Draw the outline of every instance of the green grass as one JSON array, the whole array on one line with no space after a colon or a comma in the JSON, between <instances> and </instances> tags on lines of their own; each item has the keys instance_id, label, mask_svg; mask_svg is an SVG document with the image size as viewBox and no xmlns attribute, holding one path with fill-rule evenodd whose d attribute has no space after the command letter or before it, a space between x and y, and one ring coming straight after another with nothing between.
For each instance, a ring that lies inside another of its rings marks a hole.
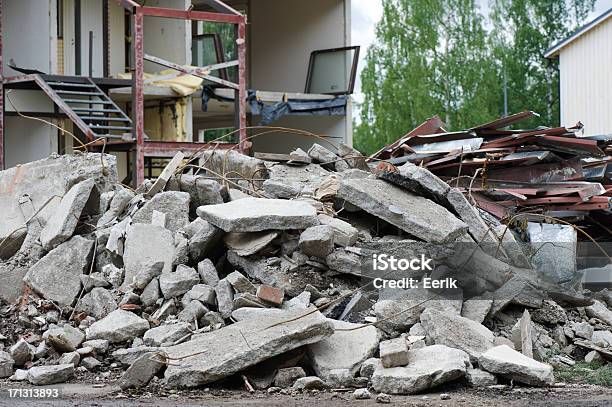
<instances>
[{"instance_id":1,"label":"green grass","mask_svg":"<svg viewBox=\"0 0 612 407\"><path fill-rule=\"evenodd\" d=\"M593 363L577 362L574 366L558 369L555 370L555 376L557 381L572 383L591 384L612 387L612 365L609 364L603 365L599 363Z\"/></svg>"}]
</instances>

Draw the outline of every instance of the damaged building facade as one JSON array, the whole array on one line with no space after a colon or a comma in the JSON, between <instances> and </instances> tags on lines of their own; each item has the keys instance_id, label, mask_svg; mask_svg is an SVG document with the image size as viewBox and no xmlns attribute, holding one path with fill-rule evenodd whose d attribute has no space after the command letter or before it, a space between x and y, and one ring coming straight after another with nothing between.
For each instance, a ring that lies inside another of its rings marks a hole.
<instances>
[{"instance_id":1,"label":"damaged building facade","mask_svg":"<svg viewBox=\"0 0 612 407\"><path fill-rule=\"evenodd\" d=\"M317 0L307 4L298 0L248 1L217 1L159 0L147 2L144 8L132 1L59 0L39 1L2 1L2 91L4 98L2 125L0 129L1 167L6 168L45 157L52 153L70 152L80 144L71 134L95 150L110 152L117 156L121 180L133 180L132 173L142 181L145 173L149 177L179 150L189 155L208 142L218 141L218 149L234 147L238 142L242 151L283 152L298 147L309 149L312 138L273 131L247 143L247 126L268 125L293 128L323 136L336 145L340 142L351 144L352 117L350 100L359 50L350 42L350 0ZM41 118L52 122L56 127L24 116ZM24 25L38 29L23 31Z\"/></svg>"}]
</instances>

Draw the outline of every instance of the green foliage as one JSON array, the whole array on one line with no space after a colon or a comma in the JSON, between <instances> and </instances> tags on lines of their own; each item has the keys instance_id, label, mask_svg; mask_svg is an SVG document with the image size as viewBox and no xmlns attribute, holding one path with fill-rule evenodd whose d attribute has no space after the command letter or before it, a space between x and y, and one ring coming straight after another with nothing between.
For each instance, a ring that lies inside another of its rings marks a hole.
<instances>
[{"instance_id":1,"label":"green foliage","mask_svg":"<svg viewBox=\"0 0 612 407\"><path fill-rule=\"evenodd\" d=\"M361 78L364 101L361 105L360 122L355 126L354 143L357 148L369 154L392 142L435 114L440 115L448 130L457 130L494 119L503 114L503 72L506 72L509 90L509 113L525 110L534 110L546 115L546 120L537 124L554 124L558 114L558 74L549 61L543 58L543 53L554 41L564 37L593 7L594 0L491 0L491 14L488 19L479 11L475 0L383 0L383 16L376 28L376 41L368 50Z\"/></svg>"},{"instance_id":2,"label":"green foliage","mask_svg":"<svg viewBox=\"0 0 612 407\"><path fill-rule=\"evenodd\" d=\"M608 364L579 362L572 366L555 370L555 376L558 381L569 383L591 384L612 387L612 365Z\"/></svg>"}]
</instances>

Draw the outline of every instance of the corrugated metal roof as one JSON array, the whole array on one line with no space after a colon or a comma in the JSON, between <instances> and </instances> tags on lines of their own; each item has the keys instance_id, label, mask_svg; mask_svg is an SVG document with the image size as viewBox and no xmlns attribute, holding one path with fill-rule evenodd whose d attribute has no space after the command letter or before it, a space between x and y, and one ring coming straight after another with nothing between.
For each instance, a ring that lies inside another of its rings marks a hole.
<instances>
[{"instance_id":1,"label":"corrugated metal roof","mask_svg":"<svg viewBox=\"0 0 612 407\"><path fill-rule=\"evenodd\" d=\"M606 20L610 17L612 17L612 7L590 22L577 29L574 33L550 47L545 53L544 55L546 58L550 58L556 56L562 48L566 46L590 30Z\"/></svg>"}]
</instances>

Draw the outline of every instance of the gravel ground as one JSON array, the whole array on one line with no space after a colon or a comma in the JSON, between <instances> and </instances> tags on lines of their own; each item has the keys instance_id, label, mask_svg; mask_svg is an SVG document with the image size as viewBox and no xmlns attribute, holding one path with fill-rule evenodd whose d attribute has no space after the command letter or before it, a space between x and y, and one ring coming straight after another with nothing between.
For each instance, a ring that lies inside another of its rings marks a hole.
<instances>
[{"instance_id":1,"label":"gravel ground","mask_svg":"<svg viewBox=\"0 0 612 407\"><path fill-rule=\"evenodd\" d=\"M6 382L0 382L0 407L8 406L44 406L73 407L81 406L114 407L158 406L162 407L179 406L218 406L225 405L273 407L304 406L320 405L333 407L348 406L380 406L373 398L369 400L354 400L351 392L308 392L296 395L287 395L279 394L269 395L265 392L248 393L244 391L212 389L171 393L165 392L154 392L127 395L117 391L111 386L97 387L87 384L72 383L57 386L62 392L62 396L57 399L9 398L8 388L28 388L27 386ZM484 389L480 390L460 388L447 390L450 399L442 400L439 393L430 393L426 395L402 396L391 396L391 405L406 406L489 406L493 407L510 406L535 406L550 407L554 406L591 407L608 406L612 405L612 388L588 385L568 385L547 389L518 387L501 389Z\"/></svg>"}]
</instances>

